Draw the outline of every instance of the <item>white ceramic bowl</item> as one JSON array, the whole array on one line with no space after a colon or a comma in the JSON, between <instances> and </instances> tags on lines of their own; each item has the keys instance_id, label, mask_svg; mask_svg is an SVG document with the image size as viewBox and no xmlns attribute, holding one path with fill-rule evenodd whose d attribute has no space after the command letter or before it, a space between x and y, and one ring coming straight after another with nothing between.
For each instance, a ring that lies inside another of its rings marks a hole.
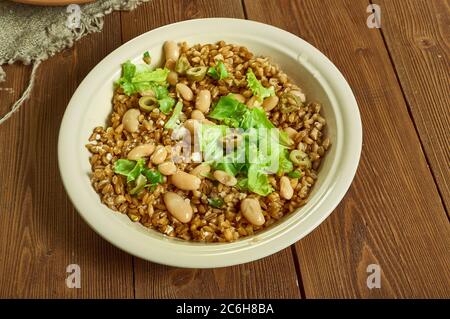
<instances>
[{"instance_id":1,"label":"white ceramic bowl","mask_svg":"<svg viewBox=\"0 0 450 319\"><path fill-rule=\"evenodd\" d=\"M268 25L246 20L214 18L185 21L165 26L146 33L126 43L107 56L87 75L74 94L67 108L61 125L58 146L59 165L63 182L70 198L78 211L87 223L101 236L119 248L141 258L154 262L181 267L208 268L234 265L252 261L279 251L304 237L322 222L340 202L350 185L357 169L362 143L362 130L358 107L350 87L338 69L318 50L303 40L290 33ZM328 122L327 130L333 144L321 166L318 180L307 204L275 225L253 236L231 243L210 244L189 242L167 237L156 231L148 229L138 223L131 222L127 216L113 211L101 204L99 197L90 184L89 175L91 170L85 145L94 127L103 125L112 108L113 81L120 76L120 64L129 59L136 61L140 60L143 52L150 50L154 66L162 62L162 45L166 40L185 41L191 44L202 43L213 43L220 40L246 46L254 53L270 57L304 90L308 98L323 102L323 112Z\"/></svg>"}]
</instances>

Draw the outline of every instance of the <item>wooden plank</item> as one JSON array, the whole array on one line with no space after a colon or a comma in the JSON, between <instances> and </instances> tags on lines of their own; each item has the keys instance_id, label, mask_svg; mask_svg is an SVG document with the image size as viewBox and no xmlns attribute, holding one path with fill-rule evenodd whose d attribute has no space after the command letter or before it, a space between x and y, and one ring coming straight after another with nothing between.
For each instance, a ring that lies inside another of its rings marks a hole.
<instances>
[{"instance_id":1,"label":"wooden plank","mask_svg":"<svg viewBox=\"0 0 450 319\"><path fill-rule=\"evenodd\" d=\"M24 89L28 83L29 76L31 72L31 65L26 66L22 64L14 64L12 65L3 65L2 67L6 74L6 81L0 83L0 117L3 117L11 108L13 104L21 95Z\"/></svg>"},{"instance_id":2,"label":"wooden plank","mask_svg":"<svg viewBox=\"0 0 450 319\"><path fill-rule=\"evenodd\" d=\"M276 298L300 298L299 290L291 250L288 248L283 251L259 261L237 266L213 269L188 269L169 267L143 261L139 259L135 260L135 270L136 298Z\"/></svg>"},{"instance_id":3,"label":"wooden plank","mask_svg":"<svg viewBox=\"0 0 450 319\"><path fill-rule=\"evenodd\" d=\"M397 1L378 1L382 12L382 26L381 31L384 36L402 87L426 154L448 213L450 206L450 117L450 71L450 1L436 0L427 0Z\"/></svg>"},{"instance_id":4,"label":"wooden plank","mask_svg":"<svg viewBox=\"0 0 450 319\"><path fill-rule=\"evenodd\" d=\"M272 298L299 298L300 296L294 263L290 249L286 250L268 258L249 264L233 267L210 270L192 270L172 268L149 263L139 259L135 259L135 269L136 297L141 298L233 298L259 297ZM182 20L205 17L218 16L244 18L241 2L236 0L230 1L203 1L151 1L138 10L127 13L122 13L123 40L127 41L131 38L149 30L163 25Z\"/></svg>"},{"instance_id":5,"label":"wooden plank","mask_svg":"<svg viewBox=\"0 0 450 319\"><path fill-rule=\"evenodd\" d=\"M306 297L450 297L448 263L450 256L450 227L440 198L423 153L392 65L379 30L366 28L368 1L267 1L245 0L245 6L249 18L278 26L300 36L314 45L327 55L343 73L353 90L358 101L362 117L364 142L362 156L356 178L345 199L331 216L317 229L296 245ZM369 264L378 264L381 268L381 288L369 290L366 284L368 274L366 270ZM407 22L398 22L399 27Z\"/></svg>"},{"instance_id":6,"label":"wooden plank","mask_svg":"<svg viewBox=\"0 0 450 319\"><path fill-rule=\"evenodd\" d=\"M71 297L82 297L105 298L133 297L133 280L132 257L113 247L93 232L75 211L66 194L60 180L57 162L57 141L59 128L63 113L70 98L81 80L93 66L99 62L104 56L120 44L120 13L114 13L106 18L103 32L86 37L76 44L75 48L63 52L43 63L38 71L36 84L31 97L20 111L0 128L0 179L3 183L0 192L0 297L56 298ZM65 286L66 268L70 264L79 264L81 271L81 289L70 289ZM13 81L21 82L22 78Z\"/></svg>"},{"instance_id":7,"label":"wooden plank","mask_svg":"<svg viewBox=\"0 0 450 319\"><path fill-rule=\"evenodd\" d=\"M220 0L216 1L200 0L177 0L153 0L148 3L143 4L139 9L129 12L122 12L122 31L123 43L143 33L158 27L184 20L214 17L244 18L241 0Z\"/></svg>"}]
</instances>

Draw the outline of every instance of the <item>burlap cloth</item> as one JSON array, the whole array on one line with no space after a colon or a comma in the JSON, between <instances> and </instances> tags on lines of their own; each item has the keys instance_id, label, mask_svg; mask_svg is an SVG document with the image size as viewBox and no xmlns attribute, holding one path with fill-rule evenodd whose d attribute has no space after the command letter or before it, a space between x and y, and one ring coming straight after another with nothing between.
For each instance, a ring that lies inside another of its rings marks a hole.
<instances>
[{"instance_id":1,"label":"burlap cloth","mask_svg":"<svg viewBox=\"0 0 450 319\"><path fill-rule=\"evenodd\" d=\"M0 116L0 124L10 117L28 97L32 89L36 70L40 62L47 59L58 52L73 45L75 41L92 32L98 32L102 30L103 24L103 17L115 10L131 10L141 3L149 0L99 0L93 3L78 6L42 7L19 4L5 0L0 0L0 82L4 81L7 76L1 66L6 63L13 63L17 61L33 65L29 83L19 100L15 102L8 113Z\"/></svg>"}]
</instances>

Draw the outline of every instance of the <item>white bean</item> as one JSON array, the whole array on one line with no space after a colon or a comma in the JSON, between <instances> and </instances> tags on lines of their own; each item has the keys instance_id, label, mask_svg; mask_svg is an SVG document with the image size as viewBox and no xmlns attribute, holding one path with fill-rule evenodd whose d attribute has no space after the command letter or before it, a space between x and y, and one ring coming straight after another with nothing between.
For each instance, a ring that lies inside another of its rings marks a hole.
<instances>
[{"instance_id":1,"label":"white bean","mask_svg":"<svg viewBox=\"0 0 450 319\"><path fill-rule=\"evenodd\" d=\"M201 120L205 119L205 116L204 115L200 110L196 109L191 112L191 119L197 120Z\"/></svg>"},{"instance_id":2,"label":"white bean","mask_svg":"<svg viewBox=\"0 0 450 319\"><path fill-rule=\"evenodd\" d=\"M229 174L224 171L218 170L216 170L213 174L214 178L221 183L227 186L235 186L237 183L237 179L233 176Z\"/></svg>"},{"instance_id":3,"label":"white bean","mask_svg":"<svg viewBox=\"0 0 450 319\"><path fill-rule=\"evenodd\" d=\"M293 194L293 189L290 181L288 177L284 176L282 176L280 180L280 196L284 198L285 199L289 200L292 198Z\"/></svg>"},{"instance_id":4,"label":"white bean","mask_svg":"<svg viewBox=\"0 0 450 319\"><path fill-rule=\"evenodd\" d=\"M130 160L137 160L141 158L150 156L154 151L155 149L155 145L153 144L144 144L135 147L128 153L127 158Z\"/></svg>"},{"instance_id":5,"label":"white bean","mask_svg":"<svg viewBox=\"0 0 450 319\"><path fill-rule=\"evenodd\" d=\"M177 62L171 59L169 59L165 61L164 67L172 71L174 70L176 63Z\"/></svg>"},{"instance_id":6,"label":"white bean","mask_svg":"<svg viewBox=\"0 0 450 319\"><path fill-rule=\"evenodd\" d=\"M205 90L200 90L198 94L197 95L195 106L196 108L197 109L203 113L208 113L209 111L210 106L211 102L211 94L209 90L203 89Z\"/></svg>"},{"instance_id":7,"label":"white bean","mask_svg":"<svg viewBox=\"0 0 450 319\"><path fill-rule=\"evenodd\" d=\"M303 104L306 100L306 97L304 93L298 90L293 90L288 93L290 93L298 97L299 97L300 100Z\"/></svg>"},{"instance_id":8,"label":"white bean","mask_svg":"<svg viewBox=\"0 0 450 319\"><path fill-rule=\"evenodd\" d=\"M179 195L173 192L166 192L164 195L164 202L170 214L178 220L183 223L188 223L192 219L193 211L191 206L189 202Z\"/></svg>"},{"instance_id":9,"label":"white bean","mask_svg":"<svg viewBox=\"0 0 450 319\"><path fill-rule=\"evenodd\" d=\"M175 41L166 41L164 44L163 49L164 47L164 52L166 61L169 60L177 61L180 55L180 49Z\"/></svg>"},{"instance_id":10,"label":"white bean","mask_svg":"<svg viewBox=\"0 0 450 319\"><path fill-rule=\"evenodd\" d=\"M279 99L277 96L271 96L264 99L264 100L262 105L265 111L268 112L275 108L277 106Z\"/></svg>"},{"instance_id":11,"label":"white bean","mask_svg":"<svg viewBox=\"0 0 450 319\"><path fill-rule=\"evenodd\" d=\"M176 173L171 176L171 181L173 185L182 190L196 190L200 188L201 181L198 177L188 173L178 170Z\"/></svg>"},{"instance_id":12,"label":"white bean","mask_svg":"<svg viewBox=\"0 0 450 319\"><path fill-rule=\"evenodd\" d=\"M235 99L241 103L245 103L246 102L246 98L243 95L239 94L232 94L232 95Z\"/></svg>"},{"instance_id":13,"label":"white bean","mask_svg":"<svg viewBox=\"0 0 450 319\"><path fill-rule=\"evenodd\" d=\"M181 96L184 100L188 101L192 101L193 99L193 94L192 90L185 84L183 83L180 83L176 84L176 90Z\"/></svg>"},{"instance_id":14,"label":"white bean","mask_svg":"<svg viewBox=\"0 0 450 319\"><path fill-rule=\"evenodd\" d=\"M195 129L196 127L199 123L199 121L194 119L189 119L184 122L184 127L190 131L191 135L195 133Z\"/></svg>"},{"instance_id":15,"label":"white bean","mask_svg":"<svg viewBox=\"0 0 450 319\"><path fill-rule=\"evenodd\" d=\"M201 123L207 125L215 125L217 124L213 122L205 118L206 119L201 120Z\"/></svg>"},{"instance_id":16,"label":"white bean","mask_svg":"<svg viewBox=\"0 0 450 319\"><path fill-rule=\"evenodd\" d=\"M248 108L253 108L259 106L260 106L261 103L258 101L256 96L252 96L247 102L246 104Z\"/></svg>"},{"instance_id":17,"label":"white bean","mask_svg":"<svg viewBox=\"0 0 450 319\"><path fill-rule=\"evenodd\" d=\"M162 174L167 176L172 175L176 172L177 169L175 165L172 161L167 161L169 162L165 162L158 165L158 169L160 172Z\"/></svg>"},{"instance_id":18,"label":"white bean","mask_svg":"<svg viewBox=\"0 0 450 319\"><path fill-rule=\"evenodd\" d=\"M241 201L240 208L243 216L252 224L256 226L260 226L264 224L265 223L265 219L260 205L258 200L253 198L246 198Z\"/></svg>"},{"instance_id":19,"label":"white bean","mask_svg":"<svg viewBox=\"0 0 450 319\"><path fill-rule=\"evenodd\" d=\"M134 108L132 108L125 112L122 119L123 128L127 131L131 133L133 133L137 131L139 127L139 122L138 118L140 114L141 114L139 110Z\"/></svg>"},{"instance_id":20,"label":"white bean","mask_svg":"<svg viewBox=\"0 0 450 319\"><path fill-rule=\"evenodd\" d=\"M298 132L294 129L290 127L286 127L284 130L287 134L289 138L293 139Z\"/></svg>"},{"instance_id":21,"label":"white bean","mask_svg":"<svg viewBox=\"0 0 450 319\"><path fill-rule=\"evenodd\" d=\"M164 146L159 145L154 152L151 157L151 162L156 165L158 165L164 162L167 156L167 151Z\"/></svg>"},{"instance_id":22,"label":"white bean","mask_svg":"<svg viewBox=\"0 0 450 319\"><path fill-rule=\"evenodd\" d=\"M170 71L167 77L167 81L170 85L175 86L177 84L178 80L178 75L175 71L171 71L171 73Z\"/></svg>"},{"instance_id":23,"label":"white bean","mask_svg":"<svg viewBox=\"0 0 450 319\"><path fill-rule=\"evenodd\" d=\"M211 170L211 169L210 165L204 163L197 166L193 169L190 172L190 174L194 175L200 178L201 179L208 175Z\"/></svg>"}]
</instances>

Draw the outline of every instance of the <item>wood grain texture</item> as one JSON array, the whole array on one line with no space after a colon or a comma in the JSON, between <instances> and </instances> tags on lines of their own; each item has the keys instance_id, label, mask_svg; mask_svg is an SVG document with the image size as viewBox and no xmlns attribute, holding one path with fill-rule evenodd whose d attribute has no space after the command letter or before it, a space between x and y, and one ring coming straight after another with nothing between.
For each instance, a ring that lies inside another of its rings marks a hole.
<instances>
[{"instance_id":1,"label":"wood grain texture","mask_svg":"<svg viewBox=\"0 0 450 319\"><path fill-rule=\"evenodd\" d=\"M430 165L435 177L448 213L450 206L450 66L450 0L434 0L392 1L378 1L382 11L382 26L381 31L384 36L407 101Z\"/></svg>"},{"instance_id":2,"label":"wood grain texture","mask_svg":"<svg viewBox=\"0 0 450 319\"><path fill-rule=\"evenodd\" d=\"M17 114L0 127L0 179L3 183L0 192L0 297L58 298L75 297L110 298L115 297L133 297L133 277L132 260L130 256L113 247L93 232L75 211L66 194L60 179L57 163L57 142L59 127L66 105L80 81L104 56L120 44L120 15L116 13L106 18L103 33L94 34L79 41L74 49L66 50L41 65L37 75L36 84L31 97ZM70 289L66 287L66 267L70 264L78 264L81 269L81 289ZM24 72L19 75L28 78L28 73Z\"/></svg>"},{"instance_id":3,"label":"wood grain texture","mask_svg":"<svg viewBox=\"0 0 450 319\"><path fill-rule=\"evenodd\" d=\"M311 234L296 244L302 286L307 298L340 297L450 297L450 250L450 228L440 194L447 207L449 202L448 74L449 0L376 1L382 8L382 30L368 29L366 25L368 0L300 0L296 1L244 0L247 18L272 24L299 35L323 51L341 70L354 91L361 111L364 133L363 153L355 180L346 197L333 214ZM93 34L76 43L74 48L61 53L41 64L33 94L20 111L0 127L0 297L111 298L300 298L299 284L291 249L286 249L270 257L245 265L209 270L189 270L158 265L134 258L112 246L95 234L77 214L67 197L60 180L56 154L58 130L67 103L84 76L106 55L122 43L144 32L166 24L187 19L207 17L245 17L241 0L198 1L154 0L131 12L114 13L106 17L103 33ZM0 112L4 114L21 93L28 80L30 67L6 66L7 82L0 84ZM66 267L73 262L81 266L82 289L68 289L65 284ZM366 268L371 263L380 264L382 272L381 289L368 290Z\"/></svg>"},{"instance_id":4,"label":"wood grain texture","mask_svg":"<svg viewBox=\"0 0 450 319\"><path fill-rule=\"evenodd\" d=\"M139 259L135 259L135 273L136 297L143 298L254 298L264 297L269 298L299 298L300 294L297 282L297 277L290 248L275 255L253 263L234 267L209 270L191 270L171 268L150 263ZM138 10L127 13L122 13L122 26L123 40L126 41L142 33L160 26L182 20L205 17L229 17L244 18L241 2L223 0L219 1L153 1L143 6Z\"/></svg>"},{"instance_id":5,"label":"wood grain texture","mask_svg":"<svg viewBox=\"0 0 450 319\"><path fill-rule=\"evenodd\" d=\"M220 0L216 1L202 0L154 0L144 4L137 10L129 12L122 12L122 31L123 43L143 33L161 26L185 20L213 17L221 17L244 18L243 8L240 0Z\"/></svg>"},{"instance_id":6,"label":"wood grain texture","mask_svg":"<svg viewBox=\"0 0 450 319\"><path fill-rule=\"evenodd\" d=\"M279 253L258 261L242 265L230 267L213 269L186 269L163 266L138 259L134 260L136 265L135 271L136 298L256 298L300 298L296 272L293 261L291 250L287 248Z\"/></svg>"},{"instance_id":7,"label":"wood grain texture","mask_svg":"<svg viewBox=\"0 0 450 319\"><path fill-rule=\"evenodd\" d=\"M8 112L15 101L21 96L24 89L28 83L28 80L32 69L30 65L27 66L23 65L14 64L12 65L3 65L2 67L6 74L6 82L0 82L0 117L2 117Z\"/></svg>"},{"instance_id":8,"label":"wood grain texture","mask_svg":"<svg viewBox=\"0 0 450 319\"><path fill-rule=\"evenodd\" d=\"M355 93L362 116L364 145L359 168L355 179L344 200L330 217L313 232L296 244L306 297L368 297L450 297L450 275L448 268L450 257L450 229L446 214L425 158L387 51L379 30L366 28L368 1L312 1L263 1L245 0L245 6L248 18L272 24L298 35L314 45L327 55L343 73ZM379 264L382 270L381 289L368 289L366 282L368 274L365 270L369 264ZM290 19L285 18L288 12Z\"/></svg>"}]
</instances>

